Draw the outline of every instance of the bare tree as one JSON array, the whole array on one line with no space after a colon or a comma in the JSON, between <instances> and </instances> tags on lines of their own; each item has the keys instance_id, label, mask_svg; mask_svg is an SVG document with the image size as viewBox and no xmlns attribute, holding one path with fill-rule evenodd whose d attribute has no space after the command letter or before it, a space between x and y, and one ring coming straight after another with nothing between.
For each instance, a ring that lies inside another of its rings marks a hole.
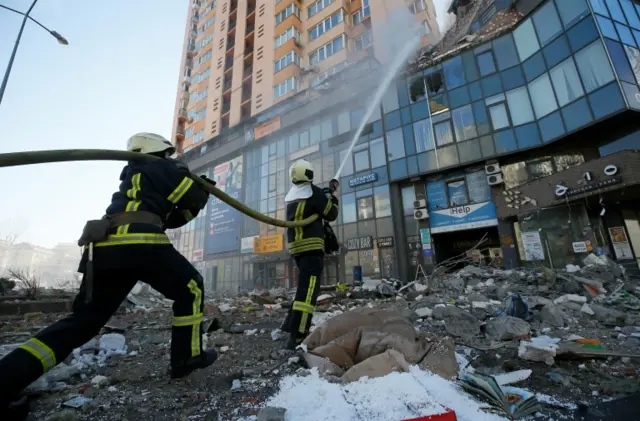
<instances>
[{"instance_id":1,"label":"bare tree","mask_svg":"<svg viewBox=\"0 0 640 421\"><path fill-rule=\"evenodd\" d=\"M27 224L23 219L10 219L0 222L0 240L4 241L10 245L16 244L21 235L27 230Z\"/></svg>"},{"instance_id":2,"label":"bare tree","mask_svg":"<svg viewBox=\"0 0 640 421\"><path fill-rule=\"evenodd\" d=\"M25 295L28 299L36 299L38 295L41 282L40 278L36 275L27 270L23 269L14 269L10 268L8 271L10 277L15 281L17 288L23 291Z\"/></svg>"},{"instance_id":3,"label":"bare tree","mask_svg":"<svg viewBox=\"0 0 640 421\"><path fill-rule=\"evenodd\" d=\"M77 292L80 287L82 279L82 274L76 273L72 279L66 279L57 281L54 287L61 290L68 291Z\"/></svg>"}]
</instances>

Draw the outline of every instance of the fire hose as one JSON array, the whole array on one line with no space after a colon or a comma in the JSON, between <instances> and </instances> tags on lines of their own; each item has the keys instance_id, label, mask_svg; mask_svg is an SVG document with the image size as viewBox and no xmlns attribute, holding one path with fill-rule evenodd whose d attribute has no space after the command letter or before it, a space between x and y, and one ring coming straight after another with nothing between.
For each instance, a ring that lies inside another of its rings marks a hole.
<instances>
[{"instance_id":1,"label":"fire hose","mask_svg":"<svg viewBox=\"0 0 640 421\"><path fill-rule=\"evenodd\" d=\"M66 150L51 150L5 153L0 155L0 167L6 167L58 162L103 160L134 161L162 159L155 156L141 153L115 150L91 149L68 149ZM305 219L298 221L286 221L267 216L247 206L224 192L199 176L191 172L189 177L207 192L246 215L261 222L278 227L291 228L305 226L318 219L318 215L314 214Z\"/></svg>"}]
</instances>

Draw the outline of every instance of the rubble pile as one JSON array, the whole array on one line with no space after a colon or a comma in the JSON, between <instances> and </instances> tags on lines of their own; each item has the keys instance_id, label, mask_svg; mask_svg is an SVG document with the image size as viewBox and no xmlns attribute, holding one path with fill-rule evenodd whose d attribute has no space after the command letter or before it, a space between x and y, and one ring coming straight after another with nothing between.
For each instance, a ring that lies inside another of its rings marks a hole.
<instances>
[{"instance_id":1,"label":"rubble pile","mask_svg":"<svg viewBox=\"0 0 640 421\"><path fill-rule=\"evenodd\" d=\"M35 403L36 419L61 420L181 420L286 419L285 412L279 409L260 410L270 403L285 402L284 397L275 398L282 380L313 374L323 380L346 388L363 380L391 376L419 376L415 370L434 373L450 383L466 373L480 373L493 376L500 385L514 383L534 393L544 413L567 416L578 404L599 402L604 398L640 392L638 363L640 359L640 284L628 278L619 266L605 258L589 254L581 267L571 266L559 271L541 267L510 270L472 266L429 278L425 284L375 280L365 281L361 287L320 292L311 333L296 353L282 349L282 335L278 329L293 300L293 290L252 291L234 296L207 297L205 312L206 345L218 348L220 357L214 366L179 381L168 381L167 373L170 341L171 301L141 283L135 288L100 335L75 351L65 362L30 386L30 393L42 395ZM62 315L26 314L0 320L0 356Z\"/></svg>"}]
</instances>

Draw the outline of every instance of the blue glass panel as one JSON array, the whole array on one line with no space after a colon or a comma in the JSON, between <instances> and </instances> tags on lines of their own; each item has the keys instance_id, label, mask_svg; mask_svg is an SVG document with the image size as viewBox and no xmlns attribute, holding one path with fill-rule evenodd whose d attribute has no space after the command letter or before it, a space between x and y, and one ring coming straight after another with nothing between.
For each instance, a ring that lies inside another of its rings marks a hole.
<instances>
[{"instance_id":1,"label":"blue glass panel","mask_svg":"<svg viewBox=\"0 0 640 421\"><path fill-rule=\"evenodd\" d=\"M466 76L466 80L470 82L478 79L479 77L478 71L476 66L474 54L472 52L468 52L462 55L462 57Z\"/></svg>"},{"instance_id":2,"label":"blue glass panel","mask_svg":"<svg viewBox=\"0 0 640 421\"><path fill-rule=\"evenodd\" d=\"M375 139L381 137L382 137L383 133L382 126L382 120L378 120L372 123L372 131L369 136L370 136L369 139Z\"/></svg>"},{"instance_id":3,"label":"blue glass panel","mask_svg":"<svg viewBox=\"0 0 640 421\"><path fill-rule=\"evenodd\" d=\"M631 27L638 29L640 29L640 19L639 19L634 6L632 3L632 0L620 0L621 5L628 22Z\"/></svg>"},{"instance_id":4,"label":"blue glass panel","mask_svg":"<svg viewBox=\"0 0 640 421\"><path fill-rule=\"evenodd\" d=\"M510 129L494 133L494 137L496 149L496 154L501 154L517 150L517 145L515 136L514 131Z\"/></svg>"},{"instance_id":5,"label":"blue glass panel","mask_svg":"<svg viewBox=\"0 0 640 421\"><path fill-rule=\"evenodd\" d=\"M413 125L403 126L403 134L405 145L405 149L406 155L412 155L416 153L416 148L415 143Z\"/></svg>"},{"instance_id":6,"label":"blue glass panel","mask_svg":"<svg viewBox=\"0 0 640 421\"><path fill-rule=\"evenodd\" d=\"M483 101L473 103L473 111L476 122L477 129L479 135L484 135L490 133L491 129L490 123L488 117L485 105Z\"/></svg>"},{"instance_id":7,"label":"blue glass panel","mask_svg":"<svg viewBox=\"0 0 640 421\"><path fill-rule=\"evenodd\" d=\"M626 20L624 16L623 12L619 5L618 0L605 0L605 4L606 3L612 18L617 21L626 24Z\"/></svg>"},{"instance_id":8,"label":"blue glass panel","mask_svg":"<svg viewBox=\"0 0 640 421\"><path fill-rule=\"evenodd\" d=\"M407 86L407 81L401 78L401 79L397 81L397 91L399 100L399 104L401 107L406 106L410 104Z\"/></svg>"},{"instance_id":9,"label":"blue glass panel","mask_svg":"<svg viewBox=\"0 0 640 421\"><path fill-rule=\"evenodd\" d=\"M590 3L594 11L595 12L609 17L609 13L605 4L605 0L590 0Z\"/></svg>"},{"instance_id":10,"label":"blue glass panel","mask_svg":"<svg viewBox=\"0 0 640 421\"><path fill-rule=\"evenodd\" d=\"M483 98L481 87L479 82L474 82L468 85L470 92L471 100L474 101L478 100Z\"/></svg>"},{"instance_id":11,"label":"blue glass panel","mask_svg":"<svg viewBox=\"0 0 640 421\"><path fill-rule=\"evenodd\" d=\"M613 39L619 39L613 23L612 21L601 16L597 16L598 24L603 35L604 36Z\"/></svg>"},{"instance_id":12,"label":"blue glass panel","mask_svg":"<svg viewBox=\"0 0 640 421\"><path fill-rule=\"evenodd\" d=\"M536 122L524 125L515 128L516 137L517 137L518 149L523 149L535 146L541 144L540 136Z\"/></svg>"},{"instance_id":13,"label":"blue glass panel","mask_svg":"<svg viewBox=\"0 0 640 421\"><path fill-rule=\"evenodd\" d=\"M622 150L637 150L640 143L640 131L636 131L600 147L599 150L601 156L606 156Z\"/></svg>"},{"instance_id":14,"label":"blue glass panel","mask_svg":"<svg viewBox=\"0 0 640 421\"><path fill-rule=\"evenodd\" d=\"M626 54L623 49L623 47L620 43L609 40L605 40L605 43L610 55L614 65L615 70L621 80L632 83L636 83L635 76L631 68Z\"/></svg>"},{"instance_id":15,"label":"blue glass panel","mask_svg":"<svg viewBox=\"0 0 640 421\"><path fill-rule=\"evenodd\" d=\"M526 78L528 82L529 82L536 78L546 71L545 63L541 52L538 52L530 58L524 62L523 67Z\"/></svg>"},{"instance_id":16,"label":"blue glass panel","mask_svg":"<svg viewBox=\"0 0 640 421\"><path fill-rule=\"evenodd\" d=\"M636 46L636 44L630 29L627 26L617 23L615 25L621 41L626 44L633 46Z\"/></svg>"},{"instance_id":17,"label":"blue glass panel","mask_svg":"<svg viewBox=\"0 0 640 421\"><path fill-rule=\"evenodd\" d=\"M428 151L430 152L423 153L418 155L418 163L420 172L422 173L437 169L438 167L435 151Z\"/></svg>"},{"instance_id":18,"label":"blue glass panel","mask_svg":"<svg viewBox=\"0 0 640 421\"><path fill-rule=\"evenodd\" d=\"M404 158L389 163L389 168L390 178L393 180L402 178L407 176L407 166L406 159Z\"/></svg>"},{"instance_id":19,"label":"blue glass panel","mask_svg":"<svg viewBox=\"0 0 640 421\"><path fill-rule=\"evenodd\" d=\"M520 66L519 66L503 71L501 74L504 90L508 90L524 85L525 83L524 77Z\"/></svg>"},{"instance_id":20,"label":"blue glass panel","mask_svg":"<svg viewBox=\"0 0 640 421\"><path fill-rule=\"evenodd\" d=\"M493 156L496 154L493 139L493 137L489 135L488 136L484 136L480 138L480 144L483 157L486 158Z\"/></svg>"},{"instance_id":21,"label":"blue glass panel","mask_svg":"<svg viewBox=\"0 0 640 421\"><path fill-rule=\"evenodd\" d=\"M470 101L468 91L466 86L461 87L449 92L449 100L451 108L456 108L469 103Z\"/></svg>"},{"instance_id":22,"label":"blue glass panel","mask_svg":"<svg viewBox=\"0 0 640 421\"><path fill-rule=\"evenodd\" d=\"M516 65L520 62L519 61L515 45L511 34L509 34L504 36L493 41L493 45L495 54L499 69L503 70Z\"/></svg>"},{"instance_id":23,"label":"blue glass panel","mask_svg":"<svg viewBox=\"0 0 640 421\"><path fill-rule=\"evenodd\" d=\"M571 52L567 41L566 36L562 35L555 40L550 44L543 48L543 53L549 67L553 67L557 64L562 61L571 54Z\"/></svg>"},{"instance_id":24,"label":"blue glass panel","mask_svg":"<svg viewBox=\"0 0 640 421\"><path fill-rule=\"evenodd\" d=\"M401 109L401 114L402 124L410 124L412 121L411 116L411 112L409 107L406 107Z\"/></svg>"},{"instance_id":25,"label":"blue glass panel","mask_svg":"<svg viewBox=\"0 0 640 421\"><path fill-rule=\"evenodd\" d=\"M582 17L589 14L589 9L585 1L586 0L562 0L555 3L557 7L561 18L565 27L568 28L575 23Z\"/></svg>"},{"instance_id":26,"label":"blue glass panel","mask_svg":"<svg viewBox=\"0 0 640 421\"><path fill-rule=\"evenodd\" d=\"M500 75L491 75L493 76L486 77L481 80L482 88L485 96L490 96L494 95L503 91L501 86L501 82L499 76Z\"/></svg>"},{"instance_id":27,"label":"blue glass panel","mask_svg":"<svg viewBox=\"0 0 640 421\"><path fill-rule=\"evenodd\" d=\"M533 20L536 32L538 36L540 44L544 45L548 43L559 34L561 33L563 29L555 7L554 2L550 1L545 4L536 11L533 15Z\"/></svg>"},{"instance_id":28,"label":"blue glass panel","mask_svg":"<svg viewBox=\"0 0 640 421\"><path fill-rule=\"evenodd\" d=\"M429 115L429 107L427 101L422 101L411 106L411 112L413 120L414 121L420 120L428 117Z\"/></svg>"},{"instance_id":29,"label":"blue glass panel","mask_svg":"<svg viewBox=\"0 0 640 421\"><path fill-rule=\"evenodd\" d=\"M626 106L616 83L612 83L594 92L589 95L589 102L595 119L598 120L624 108Z\"/></svg>"},{"instance_id":30,"label":"blue glass panel","mask_svg":"<svg viewBox=\"0 0 640 421\"><path fill-rule=\"evenodd\" d=\"M388 131L396 128L400 126L401 126L401 117L400 112L401 111L397 110L396 111L389 113L384 116L384 121L385 129Z\"/></svg>"},{"instance_id":31,"label":"blue glass panel","mask_svg":"<svg viewBox=\"0 0 640 421\"><path fill-rule=\"evenodd\" d=\"M590 43L598 37L598 32L594 22L592 18L588 17L567 32L570 44L573 50L576 51L580 49L584 46Z\"/></svg>"},{"instance_id":32,"label":"blue glass panel","mask_svg":"<svg viewBox=\"0 0 640 421\"><path fill-rule=\"evenodd\" d=\"M583 98L565 107L561 110L564 121L568 132L571 132L590 123L592 120L591 111L585 98Z\"/></svg>"},{"instance_id":33,"label":"blue glass panel","mask_svg":"<svg viewBox=\"0 0 640 421\"><path fill-rule=\"evenodd\" d=\"M481 76L485 76L494 73L496 70L492 51L487 51L487 52L480 54L476 56Z\"/></svg>"},{"instance_id":34,"label":"blue glass panel","mask_svg":"<svg viewBox=\"0 0 640 421\"><path fill-rule=\"evenodd\" d=\"M411 156L407 157L407 161L408 173L409 176L418 174L419 173L418 162L417 156L413 155L415 156Z\"/></svg>"},{"instance_id":35,"label":"blue glass panel","mask_svg":"<svg viewBox=\"0 0 640 421\"><path fill-rule=\"evenodd\" d=\"M630 84L625 82L621 82L622 88L630 108L637 110L640 110L640 91L635 84ZM640 142L638 145L638 149L640 149Z\"/></svg>"},{"instance_id":36,"label":"blue glass panel","mask_svg":"<svg viewBox=\"0 0 640 421\"><path fill-rule=\"evenodd\" d=\"M548 142L564 134L565 130L563 122L559 111L557 111L539 120L539 125L542 137L543 142Z\"/></svg>"},{"instance_id":37,"label":"blue glass panel","mask_svg":"<svg viewBox=\"0 0 640 421\"><path fill-rule=\"evenodd\" d=\"M633 34L637 44L638 45L640 46L640 31L634 30L633 29Z\"/></svg>"},{"instance_id":38,"label":"blue glass panel","mask_svg":"<svg viewBox=\"0 0 640 421\"><path fill-rule=\"evenodd\" d=\"M448 89L452 89L457 87L465 83L464 71L463 69L462 60L460 56L458 56L444 62L442 66L444 72L446 84Z\"/></svg>"}]
</instances>

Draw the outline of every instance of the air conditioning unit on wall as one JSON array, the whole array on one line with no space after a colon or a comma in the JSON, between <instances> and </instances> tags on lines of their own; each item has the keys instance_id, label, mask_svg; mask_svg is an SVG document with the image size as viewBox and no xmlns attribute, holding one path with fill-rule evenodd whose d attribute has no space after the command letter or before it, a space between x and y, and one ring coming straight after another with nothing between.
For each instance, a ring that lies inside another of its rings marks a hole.
<instances>
[{"instance_id":1,"label":"air conditioning unit on wall","mask_svg":"<svg viewBox=\"0 0 640 421\"><path fill-rule=\"evenodd\" d=\"M415 209L414 212L414 219L419 220L429 219L429 214L427 210L425 209Z\"/></svg>"},{"instance_id":2,"label":"air conditioning unit on wall","mask_svg":"<svg viewBox=\"0 0 640 421\"><path fill-rule=\"evenodd\" d=\"M503 176L500 172L496 174L488 175L487 177L487 181L489 185L493 186L501 184L505 183L504 182Z\"/></svg>"},{"instance_id":3,"label":"air conditioning unit on wall","mask_svg":"<svg viewBox=\"0 0 640 421\"><path fill-rule=\"evenodd\" d=\"M413 202L413 206L415 209L424 208L427 206L427 203L425 199L418 199Z\"/></svg>"},{"instance_id":4,"label":"air conditioning unit on wall","mask_svg":"<svg viewBox=\"0 0 640 421\"><path fill-rule=\"evenodd\" d=\"M495 163L489 163L485 165L485 173L488 175L496 174L501 173L501 168L498 162L493 162Z\"/></svg>"}]
</instances>

